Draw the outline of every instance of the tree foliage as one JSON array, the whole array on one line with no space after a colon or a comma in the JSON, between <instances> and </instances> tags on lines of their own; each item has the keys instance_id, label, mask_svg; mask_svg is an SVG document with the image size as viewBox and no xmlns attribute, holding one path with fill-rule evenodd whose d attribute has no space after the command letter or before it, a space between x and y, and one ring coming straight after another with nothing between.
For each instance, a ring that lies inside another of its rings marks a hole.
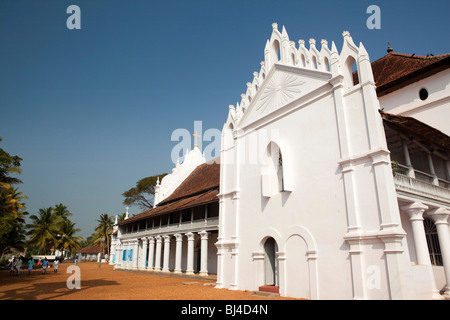
<instances>
[{"instance_id":1,"label":"tree foliage","mask_svg":"<svg viewBox=\"0 0 450 320\"><path fill-rule=\"evenodd\" d=\"M105 213L100 215L100 219L96 221L99 223L95 229L96 232L92 235L92 237L94 244L100 245L102 241L103 242L103 246L107 251L109 257L110 253L110 248L111 238L114 222L114 217L108 215L108 214Z\"/></svg>"},{"instance_id":2,"label":"tree foliage","mask_svg":"<svg viewBox=\"0 0 450 320\"><path fill-rule=\"evenodd\" d=\"M53 207L39 209L38 215L31 215L30 217L31 223L27 225L29 238L28 245L38 248L39 252L45 254L49 252L51 248L53 248L70 252L77 250L80 246L82 239L81 237L74 235L81 230L74 227L76 225L68 219L68 216L72 215L66 206L59 204Z\"/></svg>"},{"instance_id":3,"label":"tree foliage","mask_svg":"<svg viewBox=\"0 0 450 320\"><path fill-rule=\"evenodd\" d=\"M0 147L0 190L8 189L14 184L23 183L20 179L11 176L11 174L21 174L21 167L20 169L22 158L16 155L14 157ZM0 136L0 142L3 140Z\"/></svg>"},{"instance_id":4,"label":"tree foliage","mask_svg":"<svg viewBox=\"0 0 450 320\"><path fill-rule=\"evenodd\" d=\"M23 201L26 197L14 185L23 182L13 175L22 173L20 167L22 159L16 155L11 155L0 147L0 256L2 256L13 248L23 250L25 243L25 232L24 228L25 224L26 207ZM0 137L0 142L3 140Z\"/></svg>"},{"instance_id":5,"label":"tree foliage","mask_svg":"<svg viewBox=\"0 0 450 320\"><path fill-rule=\"evenodd\" d=\"M161 181L163 177L167 175L165 172L164 174L156 175L144 178L137 181L136 186L126 191L121 195L125 197L123 204L128 205L136 205L145 210L153 207L155 189L158 179Z\"/></svg>"}]
</instances>

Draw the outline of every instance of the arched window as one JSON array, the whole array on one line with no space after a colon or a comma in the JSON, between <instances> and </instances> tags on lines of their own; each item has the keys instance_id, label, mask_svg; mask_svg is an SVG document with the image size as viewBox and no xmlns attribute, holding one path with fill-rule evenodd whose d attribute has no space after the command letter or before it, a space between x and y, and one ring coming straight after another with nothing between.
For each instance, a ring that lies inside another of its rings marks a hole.
<instances>
[{"instance_id":1,"label":"arched window","mask_svg":"<svg viewBox=\"0 0 450 320\"><path fill-rule=\"evenodd\" d=\"M349 56L346 61L345 64L345 75L347 86L347 88L351 88L359 83L359 79L356 62L354 58L351 56Z\"/></svg>"},{"instance_id":2,"label":"arched window","mask_svg":"<svg viewBox=\"0 0 450 320\"><path fill-rule=\"evenodd\" d=\"M312 59L313 67L316 69L318 69L318 66L316 56L313 55Z\"/></svg>"},{"instance_id":3,"label":"arched window","mask_svg":"<svg viewBox=\"0 0 450 320\"><path fill-rule=\"evenodd\" d=\"M327 57L324 58L325 69L326 71L330 71L330 66L329 61Z\"/></svg>"},{"instance_id":4,"label":"arched window","mask_svg":"<svg viewBox=\"0 0 450 320\"><path fill-rule=\"evenodd\" d=\"M291 55L291 61L292 65L295 65L295 57L293 53Z\"/></svg>"},{"instance_id":5,"label":"arched window","mask_svg":"<svg viewBox=\"0 0 450 320\"><path fill-rule=\"evenodd\" d=\"M306 67L306 62L305 57L302 53L301 57L302 67Z\"/></svg>"},{"instance_id":6,"label":"arched window","mask_svg":"<svg viewBox=\"0 0 450 320\"><path fill-rule=\"evenodd\" d=\"M280 45L278 41L279 40L274 40L272 46L272 50L271 55L273 58L275 63L281 60L281 54Z\"/></svg>"},{"instance_id":7,"label":"arched window","mask_svg":"<svg viewBox=\"0 0 450 320\"><path fill-rule=\"evenodd\" d=\"M424 221L423 221L428 248L432 265L443 266L443 264L441 252L436 226L433 220L424 216Z\"/></svg>"},{"instance_id":8,"label":"arched window","mask_svg":"<svg viewBox=\"0 0 450 320\"><path fill-rule=\"evenodd\" d=\"M278 193L284 191L284 179L283 162L282 153L278 145L274 142L270 142L267 148L267 152L265 162L262 167L262 192L263 196L270 197Z\"/></svg>"}]
</instances>

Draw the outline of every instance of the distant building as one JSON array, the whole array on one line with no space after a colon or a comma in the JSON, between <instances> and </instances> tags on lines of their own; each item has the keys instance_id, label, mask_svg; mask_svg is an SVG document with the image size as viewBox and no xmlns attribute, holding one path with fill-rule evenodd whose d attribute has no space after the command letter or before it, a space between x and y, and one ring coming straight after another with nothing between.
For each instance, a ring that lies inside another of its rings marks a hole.
<instances>
[{"instance_id":1,"label":"distant building","mask_svg":"<svg viewBox=\"0 0 450 320\"><path fill-rule=\"evenodd\" d=\"M97 261L98 257L98 254L102 252L102 247L97 245L98 246L92 246L83 248L76 252L81 256L81 260L88 261Z\"/></svg>"}]
</instances>

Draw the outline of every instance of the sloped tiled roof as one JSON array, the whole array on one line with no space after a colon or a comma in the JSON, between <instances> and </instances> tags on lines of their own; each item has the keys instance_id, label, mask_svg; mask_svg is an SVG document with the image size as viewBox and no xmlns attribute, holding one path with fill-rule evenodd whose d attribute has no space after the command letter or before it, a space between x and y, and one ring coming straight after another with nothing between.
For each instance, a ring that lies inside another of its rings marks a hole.
<instances>
[{"instance_id":1,"label":"sloped tiled roof","mask_svg":"<svg viewBox=\"0 0 450 320\"><path fill-rule=\"evenodd\" d=\"M412 136L418 138L424 142L435 146L442 149L442 151L446 152L450 151L450 137L438 130L416 119L411 117L391 114L380 110L380 112L382 119L407 135Z\"/></svg>"},{"instance_id":2,"label":"sloped tiled roof","mask_svg":"<svg viewBox=\"0 0 450 320\"><path fill-rule=\"evenodd\" d=\"M101 252L102 250L101 246L97 246L86 247L79 250L78 253L95 254L97 254Z\"/></svg>"},{"instance_id":3,"label":"sloped tiled roof","mask_svg":"<svg viewBox=\"0 0 450 320\"><path fill-rule=\"evenodd\" d=\"M169 197L165 199L154 208L152 208L118 223L120 225L122 225L156 215L164 214L184 209L193 207L212 202L218 201L217 194L219 193L220 175L220 166L218 163L217 159L216 159L198 166Z\"/></svg>"},{"instance_id":4,"label":"sloped tiled roof","mask_svg":"<svg viewBox=\"0 0 450 320\"><path fill-rule=\"evenodd\" d=\"M218 187L220 182L220 167L214 159L208 162L198 166L188 177L170 196L159 203L161 205L183 198L187 196L196 194L203 191Z\"/></svg>"},{"instance_id":5,"label":"sloped tiled roof","mask_svg":"<svg viewBox=\"0 0 450 320\"><path fill-rule=\"evenodd\" d=\"M382 96L412 83L450 67L450 54L446 54L428 57L404 54L392 52L371 63L374 78L377 89L378 96Z\"/></svg>"}]
</instances>

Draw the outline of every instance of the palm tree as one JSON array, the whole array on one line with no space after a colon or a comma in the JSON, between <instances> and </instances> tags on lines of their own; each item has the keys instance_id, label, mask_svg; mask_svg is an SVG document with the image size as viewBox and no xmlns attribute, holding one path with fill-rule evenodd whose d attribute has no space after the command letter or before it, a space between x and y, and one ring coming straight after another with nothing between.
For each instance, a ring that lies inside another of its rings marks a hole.
<instances>
[{"instance_id":1,"label":"palm tree","mask_svg":"<svg viewBox=\"0 0 450 320\"><path fill-rule=\"evenodd\" d=\"M20 167L22 159L17 156L12 156L7 152L0 148L0 190L9 189L12 184L22 183L21 179L15 178L10 176L10 174L17 174L21 173ZM0 136L0 142L3 140Z\"/></svg>"},{"instance_id":2,"label":"palm tree","mask_svg":"<svg viewBox=\"0 0 450 320\"><path fill-rule=\"evenodd\" d=\"M0 256L8 252L10 248L15 248L21 250L24 248L25 242L25 232L24 228L25 224L25 215L27 215L25 204L20 202L27 197L17 190L18 188L11 187L8 189L0 189Z\"/></svg>"},{"instance_id":3,"label":"palm tree","mask_svg":"<svg viewBox=\"0 0 450 320\"><path fill-rule=\"evenodd\" d=\"M105 213L100 215L100 219L98 220L99 224L95 229L96 233L93 234L94 242L98 244L103 239L106 243L107 253L109 257L110 254L110 250L109 246L111 234L113 229L113 223L114 225L113 217L107 216L109 215Z\"/></svg>"},{"instance_id":4,"label":"palm tree","mask_svg":"<svg viewBox=\"0 0 450 320\"><path fill-rule=\"evenodd\" d=\"M52 207L47 208L39 209L39 213L38 216L34 215L29 216L33 223L27 225L27 228L30 229L27 234L31 236L27 243L30 245L39 248L39 254L42 250L47 253L51 247L57 245L58 241L58 234L60 234L60 229L62 222L62 218L54 214Z\"/></svg>"},{"instance_id":5,"label":"palm tree","mask_svg":"<svg viewBox=\"0 0 450 320\"><path fill-rule=\"evenodd\" d=\"M81 244L82 238L83 237L77 236L74 235L81 230L79 229L74 227L76 223L74 223L69 220L65 220L62 222L61 229L61 234L59 238L60 238L58 242L58 248L63 249L69 252L75 251L81 247L80 242Z\"/></svg>"},{"instance_id":6,"label":"palm tree","mask_svg":"<svg viewBox=\"0 0 450 320\"><path fill-rule=\"evenodd\" d=\"M126 212L123 213L118 215L118 222L123 221L124 221L126 216Z\"/></svg>"},{"instance_id":7,"label":"palm tree","mask_svg":"<svg viewBox=\"0 0 450 320\"><path fill-rule=\"evenodd\" d=\"M54 209L55 216L56 215L61 217L65 220L67 220L70 215L71 217L72 213L68 210L67 206L66 206L61 203L57 205L56 205Z\"/></svg>"}]
</instances>

